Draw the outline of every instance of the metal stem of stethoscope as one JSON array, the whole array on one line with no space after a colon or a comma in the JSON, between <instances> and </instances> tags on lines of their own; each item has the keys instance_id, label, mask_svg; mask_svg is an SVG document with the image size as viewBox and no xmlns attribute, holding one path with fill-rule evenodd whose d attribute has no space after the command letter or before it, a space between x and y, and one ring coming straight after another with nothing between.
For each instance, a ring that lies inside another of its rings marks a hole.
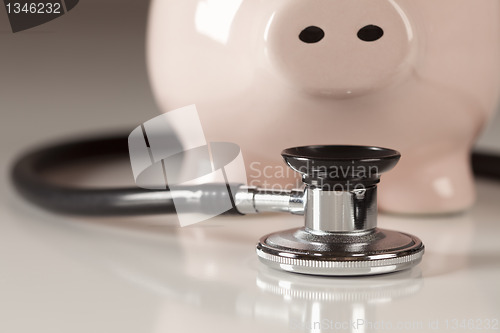
<instances>
[{"instance_id":1,"label":"metal stem of stethoscope","mask_svg":"<svg viewBox=\"0 0 500 333\"><path fill-rule=\"evenodd\" d=\"M305 186L305 190L283 191L274 191L255 188L245 188L235 195L236 208L243 214L276 211L305 215L305 227L274 233L263 237L257 245L257 253L261 261L272 267L292 272L317 275L369 275L386 273L406 269L420 262L425 248L417 237L403 233L377 228L377 185L381 174L393 168L401 157L397 151L376 147L354 146L308 146L287 149L283 151L282 156L290 167L301 174Z\"/></svg>"}]
</instances>

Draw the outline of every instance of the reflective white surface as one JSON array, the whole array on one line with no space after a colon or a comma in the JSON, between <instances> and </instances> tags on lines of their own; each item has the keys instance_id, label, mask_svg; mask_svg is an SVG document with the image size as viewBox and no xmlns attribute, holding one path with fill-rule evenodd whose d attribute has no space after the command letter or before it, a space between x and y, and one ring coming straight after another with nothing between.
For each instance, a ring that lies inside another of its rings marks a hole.
<instances>
[{"instance_id":1,"label":"reflective white surface","mask_svg":"<svg viewBox=\"0 0 500 333\"><path fill-rule=\"evenodd\" d=\"M298 275L268 269L258 262L254 249L257 239L263 234L303 223L300 216L278 215L215 218L205 223L180 229L174 216L142 217L119 219L88 219L60 216L44 212L12 196L2 211L0 253L0 316L0 332L184 332L207 331L230 332L281 331L327 332L339 325L337 331L368 332L391 326L420 332L433 331L436 324L440 329L451 328L455 320L474 320L474 325L487 325L487 320L498 320L500 315L500 241L499 206L500 184L481 180L479 188L480 200L474 209L465 215L439 218L414 218L380 215L380 226L417 234L427 246L423 262L412 270L374 277L356 278L324 278Z\"/></svg>"}]
</instances>

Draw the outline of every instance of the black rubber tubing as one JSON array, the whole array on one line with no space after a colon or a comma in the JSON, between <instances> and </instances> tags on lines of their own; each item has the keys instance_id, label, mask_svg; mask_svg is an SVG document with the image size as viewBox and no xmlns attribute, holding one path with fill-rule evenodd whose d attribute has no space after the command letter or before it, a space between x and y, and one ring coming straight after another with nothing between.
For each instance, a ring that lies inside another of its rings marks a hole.
<instances>
[{"instance_id":1,"label":"black rubber tubing","mask_svg":"<svg viewBox=\"0 0 500 333\"><path fill-rule=\"evenodd\" d=\"M173 194L169 189L150 190L137 187L123 188L81 188L56 184L47 180L42 174L51 169L91 158L92 159L120 157L127 157L129 153L128 148L128 135L117 135L108 137L100 137L63 143L34 150L20 157L13 165L11 174L12 183L22 197L34 204L45 209L60 213L88 216L120 216L176 213L173 198ZM228 198L228 188L226 184L212 184L204 186L183 187L182 191L202 192L202 199L200 203L189 203L190 210L194 212L211 213L211 209L216 206L215 201ZM233 204L233 208L224 214L240 215Z\"/></svg>"},{"instance_id":2,"label":"black rubber tubing","mask_svg":"<svg viewBox=\"0 0 500 333\"><path fill-rule=\"evenodd\" d=\"M125 188L101 188L97 189L72 187L52 183L43 177L43 173L55 167L92 158L126 157L129 153L128 148L128 135L116 135L116 136L92 138L79 141L72 141L35 150L24 155L15 162L12 171L12 182L19 193L27 200L47 210L62 213L89 216L116 216L176 213L171 191L167 190L148 190L137 187ZM477 176L500 179L500 155L483 152L472 152L472 165L474 172ZM210 185L203 187L183 188L183 191L203 191L203 199L199 205L193 205L193 211L202 212L209 212L214 202L228 196L227 185ZM240 215L233 203L233 208L225 214Z\"/></svg>"}]
</instances>

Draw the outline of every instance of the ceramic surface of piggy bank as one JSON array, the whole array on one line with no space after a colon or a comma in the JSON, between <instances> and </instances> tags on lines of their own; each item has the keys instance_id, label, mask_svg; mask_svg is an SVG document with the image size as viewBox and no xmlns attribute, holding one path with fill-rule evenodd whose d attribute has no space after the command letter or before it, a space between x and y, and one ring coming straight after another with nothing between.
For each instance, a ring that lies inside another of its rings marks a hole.
<instances>
[{"instance_id":1,"label":"ceramic surface of piggy bank","mask_svg":"<svg viewBox=\"0 0 500 333\"><path fill-rule=\"evenodd\" d=\"M282 162L279 152L287 147L317 144L353 144L382 146L399 150L403 154L400 164L383 178L379 195L380 206L383 210L404 213L440 213L464 210L474 202L474 186L469 161L469 152L481 130L495 110L499 92L500 66L500 2L495 0L184 0L154 0L151 5L148 38L148 64L154 93L164 112L191 104L197 105L208 141L229 141L240 145L245 159L249 184L270 187L277 184L290 189L300 183Z\"/></svg>"}]
</instances>

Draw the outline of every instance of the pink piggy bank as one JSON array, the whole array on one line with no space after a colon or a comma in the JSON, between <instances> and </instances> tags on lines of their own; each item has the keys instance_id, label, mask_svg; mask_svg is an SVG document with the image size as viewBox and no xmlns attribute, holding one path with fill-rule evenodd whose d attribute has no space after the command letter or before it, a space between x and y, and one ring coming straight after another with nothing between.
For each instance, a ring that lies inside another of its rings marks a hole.
<instances>
[{"instance_id":1,"label":"pink piggy bank","mask_svg":"<svg viewBox=\"0 0 500 333\"><path fill-rule=\"evenodd\" d=\"M151 5L147 47L149 71L153 89L160 106L164 112L196 103L208 141L229 141L241 146L246 165L249 185L293 188L298 182L279 157L281 150L288 147L316 144L352 144L382 146L399 150L403 154L399 165L383 177L379 195L379 207L386 211L401 213L442 213L462 211L474 203L474 185L468 155L478 135L495 110L500 89L500 2L496 0L216 0L153 0Z\"/></svg>"}]
</instances>

